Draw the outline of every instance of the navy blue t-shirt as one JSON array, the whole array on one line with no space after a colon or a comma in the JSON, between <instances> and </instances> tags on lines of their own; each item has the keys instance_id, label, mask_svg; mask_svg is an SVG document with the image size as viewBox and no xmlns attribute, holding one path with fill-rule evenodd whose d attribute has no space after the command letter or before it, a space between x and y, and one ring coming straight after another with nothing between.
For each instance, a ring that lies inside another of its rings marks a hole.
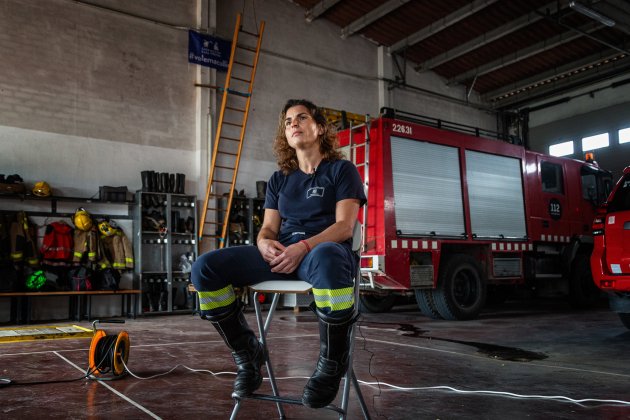
<instances>
[{"instance_id":1,"label":"navy blue t-shirt","mask_svg":"<svg viewBox=\"0 0 630 420\"><path fill-rule=\"evenodd\" d=\"M299 169L285 176L280 170L274 173L269 180L266 193L265 208L278 210L282 221L278 239L282 244L287 245L315 235L326 229L336 221L336 203L341 200L354 198L360 200L361 205L365 205L366 199L361 178L356 168L352 162L343 159L335 161L322 161L313 174L306 174Z\"/></svg>"}]
</instances>

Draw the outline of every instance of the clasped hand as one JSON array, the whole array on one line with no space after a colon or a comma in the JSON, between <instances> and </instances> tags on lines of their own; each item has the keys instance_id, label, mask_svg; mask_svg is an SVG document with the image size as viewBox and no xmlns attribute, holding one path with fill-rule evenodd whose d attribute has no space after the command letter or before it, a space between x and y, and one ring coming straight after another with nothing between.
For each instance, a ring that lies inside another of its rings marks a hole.
<instances>
[{"instance_id":1,"label":"clasped hand","mask_svg":"<svg viewBox=\"0 0 630 420\"><path fill-rule=\"evenodd\" d=\"M307 252L306 247L299 243L293 244L286 247L279 242L271 239L267 239L262 241L259 241L258 248L264 260L270 264L272 272L279 273L284 273L288 274L294 272L298 267Z\"/></svg>"}]
</instances>

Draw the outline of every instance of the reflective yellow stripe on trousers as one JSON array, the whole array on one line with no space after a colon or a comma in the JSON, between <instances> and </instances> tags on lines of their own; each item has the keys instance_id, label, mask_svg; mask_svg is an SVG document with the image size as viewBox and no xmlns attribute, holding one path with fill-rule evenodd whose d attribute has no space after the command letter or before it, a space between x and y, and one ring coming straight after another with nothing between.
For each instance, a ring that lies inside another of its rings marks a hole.
<instances>
[{"instance_id":1,"label":"reflective yellow stripe on trousers","mask_svg":"<svg viewBox=\"0 0 630 420\"><path fill-rule=\"evenodd\" d=\"M229 285L221 289L214 291L198 291L200 306L200 310L211 310L219 308L224 308L230 306L235 300L235 294L232 285Z\"/></svg>"},{"instance_id":2,"label":"reflective yellow stripe on trousers","mask_svg":"<svg viewBox=\"0 0 630 420\"><path fill-rule=\"evenodd\" d=\"M354 305L354 287L346 287L348 288L334 289L317 289L313 288L313 292L316 305L319 309L330 308L330 312L338 311L350 308Z\"/></svg>"}]
</instances>

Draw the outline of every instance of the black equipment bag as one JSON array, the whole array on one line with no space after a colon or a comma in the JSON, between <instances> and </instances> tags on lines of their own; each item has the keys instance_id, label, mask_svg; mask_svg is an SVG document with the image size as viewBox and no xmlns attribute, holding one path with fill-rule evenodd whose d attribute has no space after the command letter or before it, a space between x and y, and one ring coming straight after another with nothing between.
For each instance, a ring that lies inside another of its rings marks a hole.
<instances>
[{"instance_id":1,"label":"black equipment bag","mask_svg":"<svg viewBox=\"0 0 630 420\"><path fill-rule=\"evenodd\" d=\"M92 281L92 270L86 267L82 266L77 266L70 269L68 275L69 279L69 283L71 290L76 291L86 291L93 290Z\"/></svg>"}]
</instances>

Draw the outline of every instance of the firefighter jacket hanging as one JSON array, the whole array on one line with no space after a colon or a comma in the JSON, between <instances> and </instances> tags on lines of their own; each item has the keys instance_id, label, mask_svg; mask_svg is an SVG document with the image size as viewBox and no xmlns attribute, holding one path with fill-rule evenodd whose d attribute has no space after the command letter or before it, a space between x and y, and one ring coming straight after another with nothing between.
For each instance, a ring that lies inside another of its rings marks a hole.
<instances>
[{"instance_id":1,"label":"firefighter jacket hanging","mask_svg":"<svg viewBox=\"0 0 630 420\"><path fill-rule=\"evenodd\" d=\"M133 251L129 240L121 229L114 229L110 235L101 235L100 239L101 239L106 257L111 264L112 268L120 270L133 269L134 265Z\"/></svg>"},{"instance_id":2,"label":"firefighter jacket hanging","mask_svg":"<svg viewBox=\"0 0 630 420\"><path fill-rule=\"evenodd\" d=\"M97 262L98 258L98 233L96 229L92 227L90 230L86 231L78 229L74 229L74 237L73 235L74 248L72 261L75 265L86 261L92 263Z\"/></svg>"},{"instance_id":3,"label":"firefighter jacket hanging","mask_svg":"<svg viewBox=\"0 0 630 420\"><path fill-rule=\"evenodd\" d=\"M72 261L73 255L73 244L72 227L62 220L57 222L53 222L47 225L42 244L41 251L44 264L54 266L67 266Z\"/></svg>"},{"instance_id":4,"label":"firefighter jacket hanging","mask_svg":"<svg viewBox=\"0 0 630 420\"><path fill-rule=\"evenodd\" d=\"M15 263L20 263L25 262L28 266L35 267L39 264L36 242L36 227L30 224L24 211L17 213L16 220L11 223L10 229L11 251L10 258Z\"/></svg>"}]
</instances>

